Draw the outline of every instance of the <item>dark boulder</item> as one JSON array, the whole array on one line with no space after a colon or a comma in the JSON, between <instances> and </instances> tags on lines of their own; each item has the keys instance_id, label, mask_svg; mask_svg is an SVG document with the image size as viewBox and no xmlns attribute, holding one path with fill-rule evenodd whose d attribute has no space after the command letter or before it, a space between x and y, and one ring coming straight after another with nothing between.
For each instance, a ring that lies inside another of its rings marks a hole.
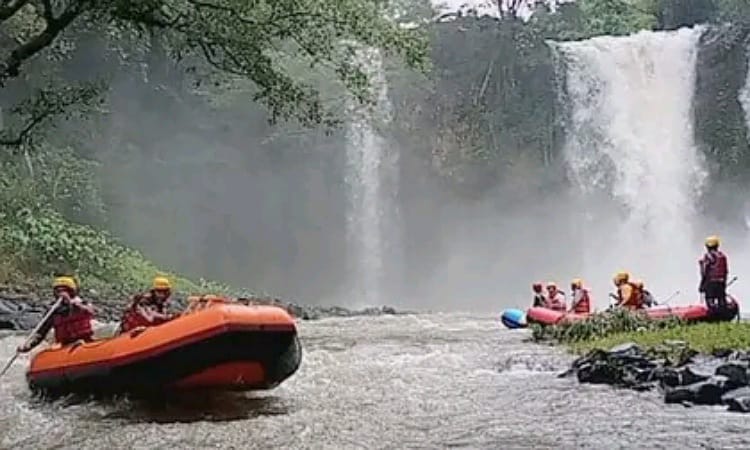
<instances>
[{"instance_id":1,"label":"dark boulder","mask_svg":"<svg viewBox=\"0 0 750 450\"><path fill-rule=\"evenodd\" d=\"M686 405L727 405L730 411L750 412L750 358L747 353L734 351L730 352L722 352L721 357L699 354L689 349L682 343L672 342L646 352L633 343L624 344L608 350L596 349L572 362L571 368L560 376L576 375L580 383L607 384L618 387L642 391L658 386L663 390L665 403L680 403Z\"/></svg>"}]
</instances>

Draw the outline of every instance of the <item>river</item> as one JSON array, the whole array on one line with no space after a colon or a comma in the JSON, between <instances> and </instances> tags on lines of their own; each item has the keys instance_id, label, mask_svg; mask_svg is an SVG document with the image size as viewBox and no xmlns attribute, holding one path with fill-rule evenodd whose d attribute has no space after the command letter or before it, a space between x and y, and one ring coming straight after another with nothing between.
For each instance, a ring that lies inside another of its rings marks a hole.
<instances>
[{"instance_id":1,"label":"river","mask_svg":"<svg viewBox=\"0 0 750 450\"><path fill-rule=\"evenodd\" d=\"M305 353L299 372L272 392L216 397L195 396L143 403L124 400L67 404L63 401L45 403L31 399L23 377L27 359L21 357L0 382L0 447L11 449L79 449L126 448L130 449L261 448L449 448L750 448L750 421L742 414L724 412L722 408L665 405L659 393L639 393L602 386L579 385L575 379L556 378L573 359L559 349L524 342L528 332L503 330L494 317L450 314L329 319L299 323ZM0 340L0 357L8 358L22 337L12 336Z\"/></svg>"}]
</instances>

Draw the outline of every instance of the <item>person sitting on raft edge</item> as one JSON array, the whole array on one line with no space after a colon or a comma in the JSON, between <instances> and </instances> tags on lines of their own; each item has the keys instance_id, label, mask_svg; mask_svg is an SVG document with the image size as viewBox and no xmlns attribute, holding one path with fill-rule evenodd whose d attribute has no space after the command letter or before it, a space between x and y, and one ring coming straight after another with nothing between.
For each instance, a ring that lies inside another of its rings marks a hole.
<instances>
[{"instance_id":1,"label":"person sitting on raft edge","mask_svg":"<svg viewBox=\"0 0 750 450\"><path fill-rule=\"evenodd\" d=\"M631 310L639 310L644 308L643 301L643 296L638 288L634 283L630 281L630 274L624 271L620 271L614 276L613 281L618 293L612 296L617 299L617 307L622 307Z\"/></svg>"},{"instance_id":2,"label":"person sitting on raft edge","mask_svg":"<svg viewBox=\"0 0 750 450\"><path fill-rule=\"evenodd\" d=\"M80 341L91 342L93 338L92 320L96 311L89 302L83 300L78 296L79 290L75 280L67 275L55 279L53 283L53 292L56 299L62 299L62 301L44 323L40 324L39 332L32 336L30 340L24 345L20 345L16 350L20 353L25 353L30 351L42 342L50 330L54 327L54 337L56 342L62 345L66 345Z\"/></svg>"},{"instance_id":3,"label":"person sitting on raft edge","mask_svg":"<svg viewBox=\"0 0 750 450\"><path fill-rule=\"evenodd\" d=\"M534 294L533 298L532 307L545 307L546 302L546 298L543 292L543 286L541 282L533 283L532 288Z\"/></svg>"},{"instance_id":4,"label":"person sitting on raft edge","mask_svg":"<svg viewBox=\"0 0 750 450\"><path fill-rule=\"evenodd\" d=\"M559 291L555 282L548 282L546 287L547 289L547 296L545 300L545 307L552 310L557 311L565 312L566 308L566 300L563 292Z\"/></svg>"},{"instance_id":5,"label":"person sitting on raft edge","mask_svg":"<svg viewBox=\"0 0 750 450\"><path fill-rule=\"evenodd\" d=\"M588 288L584 288L582 280L578 278L571 280L571 285L572 299L570 311L577 314L589 314L591 311L591 300Z\"/></svg>"},{"instance_id":6,"label":"person sitting on raft edge","mask_svg":"<svg viewBox=\"0 0 750 450\"><path fill-rule=\"evenodd\" d=\"M709 236L705 241L706 252L699 262L701 281L699 287L699 292L704 295L706 304L711 310L717 310L722 311L726 310L726 287L729 270L728 258L723 252L719 250L720 240L718 236Z\"/></svg>"},{"instance_id":7,"label":"person sitting on raft edge","mask_svg":"<svg viewBox=\"0 0 750 450\"><path fill-rule=\"evenodd\" d=\"M643 280L635 280L633 283L636 288L637 288L639 292L642 297L642 303L645 308L650 308L657 305L657 303L651 292L646 289Z\"/></svg>"},{"instance_id":8,"label":"person sitting on raft edge","mask_svg":"<svg viewBox=\"0 0 750 450\"><path fill-rule=\"evenodd\" d=\"M130 305L125 311L121 320L120 328L120 332L127 332L139 327L146 327L157 326L170 320L175 317L167 311L167 304L171 296L171 284L169 278L158 276L153 279L151 289L145 293L139 293L132 297Z\"/></svg>"}]
</instances>

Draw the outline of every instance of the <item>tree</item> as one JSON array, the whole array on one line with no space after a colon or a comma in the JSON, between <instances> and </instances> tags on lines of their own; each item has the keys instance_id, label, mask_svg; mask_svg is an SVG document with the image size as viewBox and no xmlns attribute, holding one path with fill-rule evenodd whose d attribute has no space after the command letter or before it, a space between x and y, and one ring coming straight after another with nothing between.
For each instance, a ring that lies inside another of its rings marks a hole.
<instances>
[{"instance_id":1,"label":"tree","mask_svg":"<svg viewBox=\"0 0 750 450\"><path fill-rule=\"evenodd\" d=\"M379 0L274 0L251 2L240 0L43 0L0 0L0 22L5 30L11 30L9 43L0 57L0 89L7 90L9 82L20 77L35 59L49 51L55 42L65 37L73 40L76 27L101 30L116 44L123 34L134 35L141 46L149 46L151 32L159 30L170 56L201 76L219 73L252 81L255 87L252 100L262 102L270 109L270 120L295 119L306 125L319 124L333 125L339 122L334 113L325 109L315 86L295 78L276 62L281 52L305 62L310 66L325 68L361 101L368 101L367 76L351 60L358 45L375 46L400 57L412 68L424 69L427 56L427 43L419 31L400 27L383 14L386 2ZM19 145L29 138L32 129L43 121L72 105L56 100L56 107L38 110L17 128L16 136L5 136L1 144ZM15 112L28 111L16 108Z\"/></svg>"}]
</instances>

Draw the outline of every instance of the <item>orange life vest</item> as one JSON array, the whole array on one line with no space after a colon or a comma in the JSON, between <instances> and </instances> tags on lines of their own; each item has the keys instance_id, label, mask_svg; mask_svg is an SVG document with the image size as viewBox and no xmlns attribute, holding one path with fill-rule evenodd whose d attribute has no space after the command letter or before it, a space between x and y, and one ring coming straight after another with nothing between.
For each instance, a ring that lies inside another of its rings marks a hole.
<instances>
[{"instance_id":1,"label":"orange life vest","mask_svg":"<svg viewBox=\"0 0 750 450\"><path fill-rule=\"evenodd\" d=\"M90 340L93 335L92 321L93 315L88 311L74 306L70 306L67 312L54 313L53 322L55 341L61 344L66 345L81 339L86 340Z\"/></svg>"},{"instance_id":2,"label":"orange life vest","mask_svg":"<svg viewBox=\"0 0 750 450\"><path fill-rule=\"evenodd\" d=\"M582 295L580 299L574 306L574 313L581 314L586 314L590 313L590 297L588 289L583 288L582 291Z\"/></svg>"}]
</instances>

